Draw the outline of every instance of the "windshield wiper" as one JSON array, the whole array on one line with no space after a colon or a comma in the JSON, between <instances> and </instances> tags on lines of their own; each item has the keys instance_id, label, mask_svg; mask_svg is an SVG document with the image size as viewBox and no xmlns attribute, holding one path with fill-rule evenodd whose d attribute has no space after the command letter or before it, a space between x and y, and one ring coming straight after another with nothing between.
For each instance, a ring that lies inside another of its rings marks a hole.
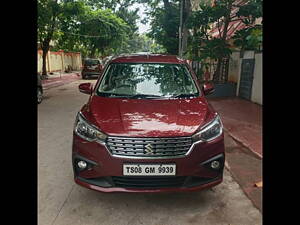
<instances>
[{"instance_id":1,"label":"windshield wiper","mask_svg":"<svg viewBox=\"0 0 300 225\"><path fill-rule=\"evenodd\" d=\"M137 94L133 95L125 94L121 94L104 92L100 92L99 95L101 96L115 98L138 98L136 99L143 98L147 99L160 98L166 98L163 96L147 94Z\"/></svg>"},{"instance_id":2,"label":"windshield wiper","mask_svg":"<svg viewBox=\"0 0 300 225\"><path fill-rule=\"evenodd\" d=\"M114 93L110 93L100 92L99 95L105 97L117 97L115 98L121 97L119 98L126 97L127 98L131 96L132 95L120 94Z\"/></svg>"},{"instance_id":3,"label":"windshield wiper","mask_svg":"<svg viewBox=\"0 0 300 225\"><path fill-rule=\"evenodd\" d=\"M146 99L153 98L166 98L163 96L158 95L144 94L138 94L129 96L131 98L148 98Z\"/></svg>"},{"instance_id":4,"label":"windshield wiper","mask_svg":"<svg viewBox=\"0 0 300 225\"><path fill-rule=\"evenodd\" d=\"M177 95L171 96L171 98L185 98L196 97L196 94L181 94Z\"/></svg>"}]
</instances>

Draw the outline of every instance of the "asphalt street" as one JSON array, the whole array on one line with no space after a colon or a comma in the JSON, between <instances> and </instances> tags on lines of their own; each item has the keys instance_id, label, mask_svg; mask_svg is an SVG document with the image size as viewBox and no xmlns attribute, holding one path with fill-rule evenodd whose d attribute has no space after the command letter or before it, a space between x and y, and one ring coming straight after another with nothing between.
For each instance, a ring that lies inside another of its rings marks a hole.
<instances>
[{"instance_id":1,"label":"asphalt street","mask_svg":"<svg viewBox=\"0 0 300 225\"><path fill-rule=\"evenodd\" d=\"M79 83L88 82L96 83L96 80L78 80L71 83L45 90L45 97L43 101L38 107L38 224L43 225L99 225L135 225L139 224L150 225L181 225L185 224L218 225L257 225L262 224L262 216L260 212L246 196L226 168L224 175L224 181L219 185L211 189L198 192L184 193L150 194L114 193L106 194L93 191L74 184L71 160L72 131L76 114L83 104L87 101L89 96L78 92Z\"/></svg>"}]
</instances>

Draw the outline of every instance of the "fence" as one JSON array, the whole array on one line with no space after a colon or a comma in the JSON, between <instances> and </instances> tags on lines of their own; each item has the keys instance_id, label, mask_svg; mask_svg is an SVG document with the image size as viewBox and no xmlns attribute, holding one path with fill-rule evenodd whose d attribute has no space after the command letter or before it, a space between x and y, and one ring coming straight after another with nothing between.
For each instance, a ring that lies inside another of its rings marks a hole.
<instances>
[{"instance_id":1,"label":"fence","mask_svg":"<svg viewBox=\"0 0 300 225\"><path fill-rule=\"evenodd\" d=\"M61 71L64 72L68 70L80 70L82 66L81 52L65 52L61 50L62 51L54 52L50 51L47 53L46 62L46 69L48 73L51 72L57 72ZM42 50L38 50L38 72L42 73Z\"/></svg>"},{"instance_id":2,"label":"fence","mask_svg":"<svg viewBox=\"0 0 300 225\"><path fill-rule=\"evenodd\" d=\"M213 80L214 78L214 74L216 73L217 67L217 60L207 59L203 65L200 61L196 61L188 60L189 65L191 66L193 70L197 75L197 76L200 80L204 80L203 74L205 70L206 65L210 74L209 80ZM215 80L215 82L220 83L226 83L228 80L228 74L229 62L229 58L224 58L222 61L220 69L220 75L218 80Z\"/></svg>"},{"instance_id":3,"label":"fence","mask_svg":"<svg viewBox=\"0 0 300 225\"><path fill-rule=\"evenodd\" d=\"M263 104L262 99L262 52L248 51L243 52L237 51L232 53L229 59L224 59L221 66L221 73L220 80L217 81L216 91L215 97L219 93L221 97L222 96L238 96L244 98L261 105ZM205 63L208 67L211 76L209 80L213 80L213 75L216 70L217 65L216 61L208 59ZM193 61L188 61L191 66L198 76L200 71L204 71L203 65L199 62ZM198 79L203 80L203 77L199 76Z\"/></svg>"}]
</instances>

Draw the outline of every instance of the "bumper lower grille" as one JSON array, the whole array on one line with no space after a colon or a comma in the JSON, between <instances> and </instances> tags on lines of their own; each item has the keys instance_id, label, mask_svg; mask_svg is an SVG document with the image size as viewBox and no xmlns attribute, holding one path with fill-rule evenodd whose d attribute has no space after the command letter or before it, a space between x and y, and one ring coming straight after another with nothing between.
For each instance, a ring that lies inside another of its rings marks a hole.
<instances>
[{"instance_id":1,"label":"bumper lower grille","mask_svg":"<svg viewBox=\"0 0 300 225\"><path fill-rule=\"evenodd\" d=\"M163 138L135 138L113 137L109 137L106 143L109 150L113 155L125 156L140 157L150 157L148 158L157 157L172 157L181 156L186 154L190 148L192 144L192 137Z\"/></svg>"},{"instance_id":2,"label":"bumper lower grille","mask_svg":"<svg viewBox=\"0 0 300 225\"><path fill-rule=\"evenodd\" d=\"M210 178L205 177L183 176L178 176L170 177L166 176L162 177L150 176L133 177L121 176L101 177L95 178L86 178L78 177L78 179L86 183L102 187L108 188L115 187L125 188L144 189L170 188L186 188L191 187L198 186L215 181L222 178L222 174L218 175L218 176Z\"/></svg>"},{"instance_id":3,"label":"bumper lower grille","mask_svg":"<svg viewBox=\"0 0 300 225\"><path fill-rule=\"evenodd\" d=\"M187 177L183 176L171 177L121 177L123 176L115 177L117 176L111 178L116 187L131 188L149 188L178 187L182 187Z\"/></svg>"}]
</instances>

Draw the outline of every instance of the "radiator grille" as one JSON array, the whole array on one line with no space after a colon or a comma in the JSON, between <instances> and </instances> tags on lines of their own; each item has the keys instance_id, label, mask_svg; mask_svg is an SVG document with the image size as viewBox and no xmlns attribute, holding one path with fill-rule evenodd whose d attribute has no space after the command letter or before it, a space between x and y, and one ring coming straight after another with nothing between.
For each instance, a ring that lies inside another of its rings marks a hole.
<instances>
[{"instance_id":1,"label":"radiator grille","mask_svg":"<svg viewBox=\"0 0 300 225\"><path fill-rule=\"evenodd\" d=\"M192 141L191 137L164 138L135 138L113 137L108 137L106 143L109 150L113 155L125 156L140 157L169 157L180 156L185 155L192 145Z\"/></svg>"}]
</instances>

